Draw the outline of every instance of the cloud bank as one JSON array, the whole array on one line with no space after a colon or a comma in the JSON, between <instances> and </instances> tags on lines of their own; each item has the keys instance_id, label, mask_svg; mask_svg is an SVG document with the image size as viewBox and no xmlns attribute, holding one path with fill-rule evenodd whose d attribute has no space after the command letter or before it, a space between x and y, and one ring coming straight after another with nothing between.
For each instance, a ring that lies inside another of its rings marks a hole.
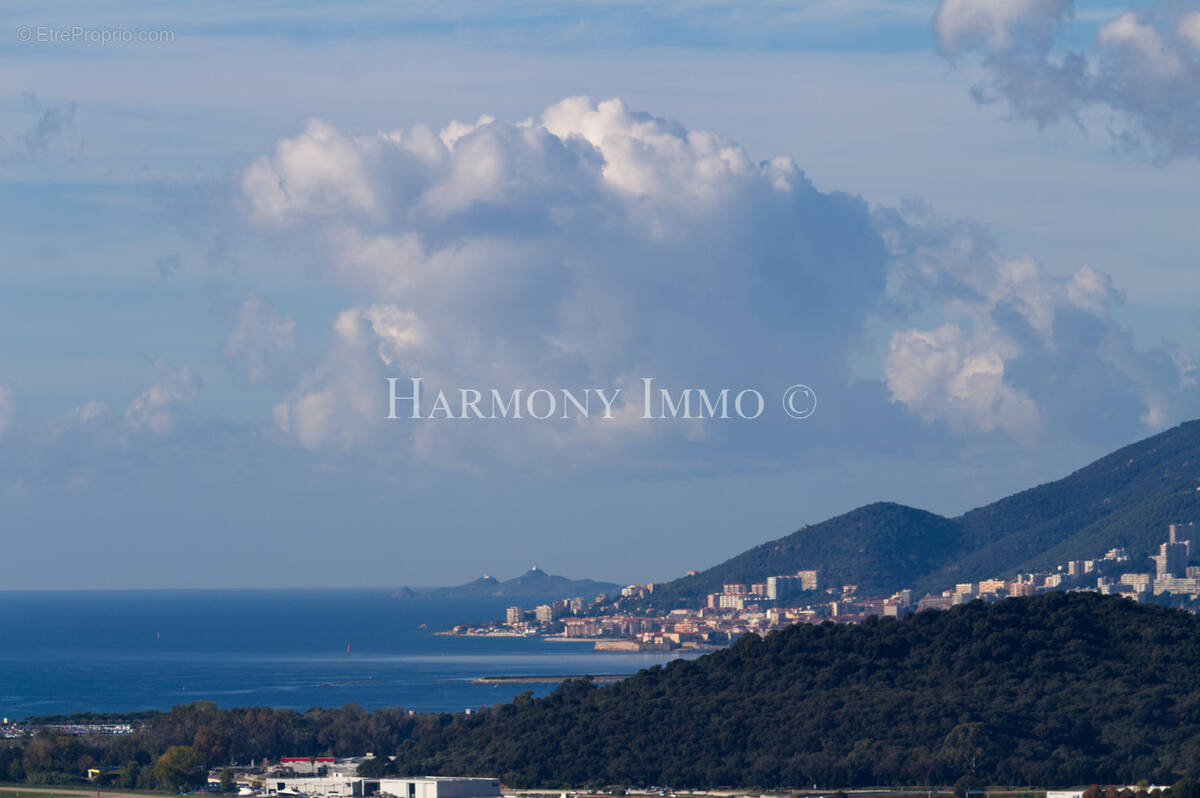
<instances>
[{"instance_id":1,"label":"cloud bank","mask_svg":"<svg viewBox=\"0 0 1200 798\"><path fill-rule=\"evenodd\" d=\"M974 89L974 96L982 103L1005 102L1015 114L1043 125L1066 119L1082 125L1085 114L1095 111L1108 113L1110 130L1121 147L1140 149L1161 160L1200 155L1200 12L1183 4L1159 2L1118 13L1099 26L1089 51L1069 48L1064 28L1075 12L1071 0L942 0L935 15L934 30L943 53L953 59L972 52L980 54L988 77Z\"/></svg>"},{"instance_id":2,"label":"cloud bank","mask_svg":"<svg viewBox=\"0 0 1200 798\"><path fill-rule=\"evenodd\" d=\"M1085 265L1064 276L1052 274L1032 256L1005 257L978 224L940 219L923 205L877 212L878 222L894 254L890 275L893 296L913 310L932 315L939 324L893 332L885 365L885 380L893 396L927 421L942 419L958 430L1002 431L1027 442L1052 430L1072 429L1073 435L1086 438L1089 427L1108 423L1115 415L1123 426L1136 417L1144 430L1157 429L1194 411L1194 368L1171 347L1139 348L1115 314L1123 299L1106 275Z\"/></svg>"}]
</instances>

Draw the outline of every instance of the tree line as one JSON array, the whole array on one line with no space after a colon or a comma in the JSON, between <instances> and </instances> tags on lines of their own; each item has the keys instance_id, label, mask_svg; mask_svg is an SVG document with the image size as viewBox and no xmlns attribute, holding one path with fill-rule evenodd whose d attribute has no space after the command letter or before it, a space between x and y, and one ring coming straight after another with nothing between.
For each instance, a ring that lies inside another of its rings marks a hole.
<instances>
[{"instance_id":1,"label":"tree line","mask_svg":"<svg viewBox=\"0 0 1200 798\"><path fill-rule=\"evenodd\" d=\"M144 790L163 789L174 791L203 784L209 770L234 763L246 764L286 756L359 756L368 751L385 753L398 750L404 740L422 726L438 723L438 716L410 715L399 707L368 712L356 705L303 712L262 707L223 710L210 702L198 701L163 712L145 712L132 716L72 716L72 720L135 720L135 733L127 735L80 737L44 730L24 740L0 741L0 780L33 784L62 784L80 781L91 767L102 771L101 780L115 787Z\"/></svg>"}]
</instances>

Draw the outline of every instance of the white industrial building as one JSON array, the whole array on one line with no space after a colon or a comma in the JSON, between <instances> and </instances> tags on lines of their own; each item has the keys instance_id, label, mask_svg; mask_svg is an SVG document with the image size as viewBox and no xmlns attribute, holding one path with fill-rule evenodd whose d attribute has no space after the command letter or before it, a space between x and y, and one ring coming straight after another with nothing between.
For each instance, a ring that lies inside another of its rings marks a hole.
<instances>
[{"instance_id":1,"label":"white industrial building","mask_svg":"<svg viewBox=\"0 0 1200 798\"><path fill-rule=\"evenodd\" d=\"M366 779L349 774L334 773L326 776L265 777L263 787L264 795L300 795L321 798L363 798L376 794L402 798L501 798L500 780L483 778L433 777Z\"/></svg>"},{"instance_id":2,"label":"white industrial building","mask_svg":"<svg viewBox=\"0 0 1200 798\"><path fill-rule=\"evenodd\" d=\"M368 785L364 779L351 775L334 774L325 776L313 776L281 777L269 776L264 779L263 789L264 795L295 795L318 796L325 798L360 798L370 794L373 784Z\"/></svg>"},{"instance_id":3,"label":"white industrial building","mask_svg":"<svg viewBox=\"0 0 1200 798\"><path fill-rule=\"evenodd\" d=\"M378 790L380 794L401 798L499 798L501 791L500 781L496 779L456 777L415 777L413 778L386 778L380 780Z\"/></svg>"}]
</instances>

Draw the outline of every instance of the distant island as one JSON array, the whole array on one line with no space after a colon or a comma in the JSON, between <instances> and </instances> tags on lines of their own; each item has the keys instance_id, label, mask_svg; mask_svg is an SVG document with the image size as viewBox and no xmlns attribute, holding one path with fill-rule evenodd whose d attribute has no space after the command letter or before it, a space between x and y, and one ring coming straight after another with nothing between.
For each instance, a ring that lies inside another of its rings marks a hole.
<instances>
[{"instance_id":1,"label":"distant island","mask_svg":"<svg viewBox=\"0 0 1200 798\"><path fill-rule=\"evenodd\" d=\"M586 579L575 580L546 572L535 564L524 574L505 581L501 581L487 574L463 585L425 589L402 587L392 594L394 598L437 598L534 597L546 599L559 599L577 596L593 597L618 594L622 586L615 583Z\"/></svg>"}]
</instances>

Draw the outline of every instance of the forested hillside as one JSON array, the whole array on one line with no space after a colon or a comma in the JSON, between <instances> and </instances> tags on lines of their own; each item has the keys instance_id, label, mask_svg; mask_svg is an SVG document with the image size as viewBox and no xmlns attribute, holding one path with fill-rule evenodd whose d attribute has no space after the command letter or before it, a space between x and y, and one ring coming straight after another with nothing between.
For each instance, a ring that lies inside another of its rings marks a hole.
<instances>
[{"instance_id":1,"label":"forested hillside","mask_svg":"<svg viewBox=\"0 0 1200 798\"><path fill-rule=\"evenodd\" d=\"M768 575L793 573L801 569L820 568L823 582L830 585L857 584L862 592L870 594L889 593L911 585L931 572L947 565L962 552L962 530L952 521L922 510L891 503L875 503L818 524L805 527L784 538L759 545L713 568L663 585L654 592L652 604L661 608L694 603L707 593L720 592L722 584L763 582Z\"/></svg>"},{"instance_id":2,"label":"forested hillside","mask_svg":"<svg viewBox=\"0 0 1200 798\"><path fill-rule=\"evenodd\" d=\"M1121 449L1060 480L1035 487L952 519L909 507L885 503L872 504L755 547L698 574L668 582L655 592L652 603L661 608L695 603L727 582L762 582L767 576L817 568L828 585L857 584L862 592L880 595L908 586L920 592L941 590L958 582L973 581L1051 566L1073 559L1095 559L1114 546L1126 546L1136 561L1146 558L1166 537L1167 524L1200 520L1200 421L1193 421Z\"/></svg>"},{"instance_id":3,"label":"forested hillside","mask_svg":"<svg viewBox=\"0 0 1200 798\"><path fill-rule=\"evenodd\" d=\"M969 512L955 520L963 527L966 554L949 569L931 575L930 584L948 584L960 576L974 580L1002 571L1032 570L1073 559L1096 558L1113 546L1126 546L1135 559L1144 559L1165 539L1167 524L1200 520L1200 421L1193 421L1121 449L1060 480L1033 488Z\"/></svg>"},{"instance_id":4,"label":"forested hillside","mask_svg":"<svg viewBox=\"0 0 1200 798\"><path fill-rule=\"evenodd\" d=\"M1200 619L1191 614L1088 593L1055 593L1032 597L852 625L795 626L693 661L677 661L604 688L573 681L543 700L523 699L468 716L457 716L409 738L401 747L400 770L407 773L474 773L499 775L512 786L618 783L633 784L854 787L867 785L953 783L972 776L977 783L1046 786L1095 783L1169 782L1200 769Z\"/></svg>"}]
</instances>

